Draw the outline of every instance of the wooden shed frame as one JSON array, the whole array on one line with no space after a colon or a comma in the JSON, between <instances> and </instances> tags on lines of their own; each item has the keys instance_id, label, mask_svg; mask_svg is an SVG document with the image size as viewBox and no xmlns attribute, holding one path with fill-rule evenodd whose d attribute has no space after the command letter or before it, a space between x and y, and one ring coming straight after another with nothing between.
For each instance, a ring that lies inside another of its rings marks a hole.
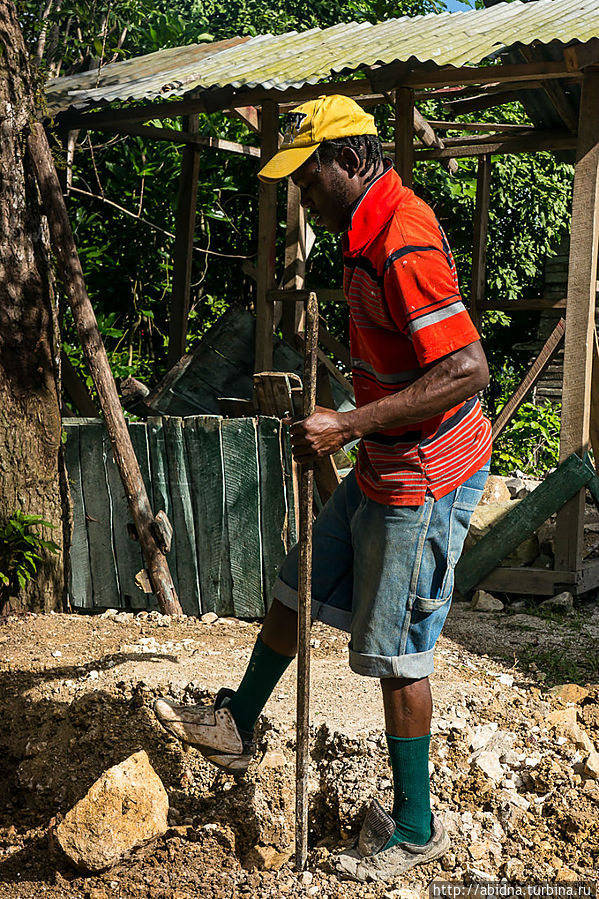
<instances>
[{"instance_id":1,"label":"wooden shed frame","mask_svg":"<svg viewBox=\"0 0 599 899\"><path fill-rule=\"evenodd\" d=\"M181 171L174 262L169 364L173 364L185 350L199 157L206 146L254 156L256 149L198 135L198 114L221 112L240 118L260 134L260 164L264 164L276 151L280 140L278 116L299 103L324 94L345 94L365 105L392 104L395 120L395 143L384 147L395 156L397 171L409 186L415 160L449 160L470 155L478 158L477 194L474 221L471 314L477 326L485 309L522 310L564 307L566 323L560 463L574 453L584 456L590 445L591 416L599 411L599 393L592 394L599 229L599 39L564 46L562 58L491 66L438 67L412 60L368 69L359 80L338 80L285 90L219 88L174 100L90 113L66 111L55 120L70 147L73 133L81 128L185 143ZM485 299L485 266L492 155L526 152L576 150L567 297L557 301L538 299L493 303ZM287 186L287 229L282 290L277 288L275 272L277 185L258 183L259 215L257 267L255 371L267 370L272 366L273 327L280 319L285 337L292 339L301 332L302 294L289 294L305 287L308 228L297 190L290 180ZM442 130L448 123L426 123L415 108L415 101L440 91L478 85L478 95L470 104L470 109L495 107L524 89L542 90L564 122L564 129L551 131L498 126L495 133L483 124L471 136L441 140L430 125ZM558 511L554 570L500 567L480 582L486 588L528 594L551 594L563 588L579 594L599 586L599 560L584 560L583 538L585 492L583 488ZM577 123L563 107L563 86L577 84L582 90ZM183 117L183 132L142 125L149 119ZM347 363L349 354L324 328L320 337L324 347ZM343 301L342 291L321 291L319 297ZM336 371L324 352L320 358Z\"/></svg>"}]
</instances>

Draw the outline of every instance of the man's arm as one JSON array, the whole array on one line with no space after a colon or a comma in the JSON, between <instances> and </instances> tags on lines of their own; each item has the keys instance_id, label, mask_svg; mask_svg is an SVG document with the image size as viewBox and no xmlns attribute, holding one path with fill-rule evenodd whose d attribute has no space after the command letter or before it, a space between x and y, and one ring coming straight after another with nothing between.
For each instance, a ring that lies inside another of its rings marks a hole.
<instances>
[{"instance_id":1,"label":"man's arm","mask_svg":"<svg viewBox=\"0 0 599 899\"><path fill-rule=\"evenodd\" d=\"M291 440L294 457L301 462L308 462L333 453L347 443L371 433L391 428L401 427L427 420L456 406L487 386L489 378L488 366L480 340L446 356L433 364L415 381L405 389L348 412L340 413L319 407L315 413L306 419L291 425Z\"/></svg>"}]
</instances>

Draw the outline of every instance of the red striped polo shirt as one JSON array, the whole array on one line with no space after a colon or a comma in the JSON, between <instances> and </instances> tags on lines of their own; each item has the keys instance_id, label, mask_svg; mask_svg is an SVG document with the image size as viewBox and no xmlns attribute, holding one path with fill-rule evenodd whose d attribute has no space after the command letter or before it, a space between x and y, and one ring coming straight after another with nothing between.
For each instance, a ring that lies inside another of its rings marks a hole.
<instances>
[{"instance_id":1,"label":"red striped polo shirt","mask_svg":"<svg viewBox=\"0 0 599 899\"><path fill-rule=\"evenodd\" d=\"M350 339L354 391L358 407L408 387L435 361L480 339L461 299L454 261L445 235L431 208L404 185L388 161L384 172L368 187L353 212L350 227L343 237L344 271L344 292L350 307ZM356 468L358 483L365 494L375 501L391 505L422 505L428 488L437 500L462 484L491 457L491 424L484 416L477 396L453 408L425 421L366 435L360 443Z\"/></svg>"}]
</instances>

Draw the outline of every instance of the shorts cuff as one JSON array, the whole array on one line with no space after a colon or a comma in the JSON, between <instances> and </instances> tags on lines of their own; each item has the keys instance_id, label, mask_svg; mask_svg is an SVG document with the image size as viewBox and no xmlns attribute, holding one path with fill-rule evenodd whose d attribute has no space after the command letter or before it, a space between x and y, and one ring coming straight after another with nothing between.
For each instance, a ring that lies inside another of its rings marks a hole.
<instances>
[{"instance_id":1,"label":"shorts cuff","mask_svg":"<svg viewBox=\"0 0 599 899\"><path fill-rule=\"evenodd\" d=\"M318 620L331 626L349 633L351 628L351 612L317 601L313 597L311 605L311 616L313 620ZM272 593L273 597L287 607L297 611L298 607L298 597L297 590L285 583L281 578L277 576Z\"/></svg>"},{"instance_id":2,"label":"shorts cuff","mask_svg":"<svg viewBox=\"0 0 599 899\"><path fill-rule=\"evenodd\" d=\"M434 668L433 659L434 650L392 657L377 655L370 655L356 652L350 648L349 655L349 663L352 670L359 675L381 678L394 677L417 679L423 678L433 673Z\"/></svg>"}]
</instances>

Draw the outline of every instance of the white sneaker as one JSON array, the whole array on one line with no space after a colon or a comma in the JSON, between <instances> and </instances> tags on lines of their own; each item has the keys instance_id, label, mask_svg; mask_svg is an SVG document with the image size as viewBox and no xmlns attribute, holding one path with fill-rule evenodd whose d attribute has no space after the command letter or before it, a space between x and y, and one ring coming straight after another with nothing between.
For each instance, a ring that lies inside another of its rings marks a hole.
<instances>
[{"instance_id":1,"label":"white sneaker","mask_svg":"<svg viewBox=\"0 0 599 899\"><path fill-rule=\"evenodd\" d=\"M347 878L361 882L372 881L391 882L414 866L432 861L445 853L450 848L450 840L439 818L432 816L432 832L430 840L424 845L402 842L388 849L383 849L395 831L395 822L387 813L375 798L371 804L355 847L339 854L333 863L337 873Z\"/></svg>"},{"instance_id":2,"label":"white sneaker","mask_svg":"<svg viewBox=\"0 0 599 899\"><path fill-rule=\"evenodd\" d=\"M208 706L180 705L165 699L157 699L154 704L154 711L158 720L165 730L183 742L198 749L206 759L221 768L236 773L245 772L255 751L253 733L240 730L237 726L231 712L228 708L226 702L235 692L223 687L217 695L214 704Z\"/></svg>"}]
</instances>

